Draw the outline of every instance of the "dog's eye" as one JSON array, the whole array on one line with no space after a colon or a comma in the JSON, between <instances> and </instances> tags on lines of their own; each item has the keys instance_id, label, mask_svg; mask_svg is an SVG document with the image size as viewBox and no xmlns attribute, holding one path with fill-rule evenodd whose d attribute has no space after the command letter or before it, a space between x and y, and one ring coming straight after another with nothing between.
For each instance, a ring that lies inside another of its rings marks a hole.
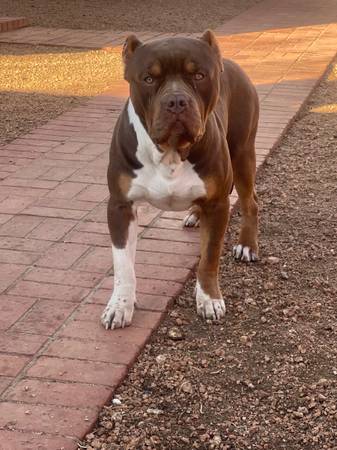
<instances>
[{"instance_id":1,"label":"dog's eye","mask_svg":"<svg viewBox=\"0 0 337 450\"><path fill-rule=\"evenodd\" d=\"M206 76L202 73L195 73L193 76L193 78L197 81L203 80L205 77Z\"/></svg>"},{"instance_id":2,"label":"dog's eye","mask_svg":"<svg viewBox=\"0 0 337 450\"><path fill-rule=\"evenodd\" d=\"M150 84L152 84L154 80L153 77L152 77L148 75L148 77L147 75L144 79L145 83Z\"/></svg>"}]
</instances>

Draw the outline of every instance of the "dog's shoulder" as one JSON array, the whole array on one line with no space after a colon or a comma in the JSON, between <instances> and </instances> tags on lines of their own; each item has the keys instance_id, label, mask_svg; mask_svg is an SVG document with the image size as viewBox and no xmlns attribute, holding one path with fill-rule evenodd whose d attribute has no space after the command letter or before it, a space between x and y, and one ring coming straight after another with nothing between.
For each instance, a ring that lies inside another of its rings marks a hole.
<instances>
[{"instance_id":1,"label":"dog's shoulder","mask_svg":"<svg viewBox=\"0 0 337 450\"><path fill-rule=\"evenodd\" d=\"M133 124L131 124L128 110L129 100L128 100L125 105L119 116L116 124L114 128L110 149L110 158L109 165L112 167L125 167L129 170L141 169L142 165L136 156L138 144L137 135Z\"/></svg>"}]
</instances>

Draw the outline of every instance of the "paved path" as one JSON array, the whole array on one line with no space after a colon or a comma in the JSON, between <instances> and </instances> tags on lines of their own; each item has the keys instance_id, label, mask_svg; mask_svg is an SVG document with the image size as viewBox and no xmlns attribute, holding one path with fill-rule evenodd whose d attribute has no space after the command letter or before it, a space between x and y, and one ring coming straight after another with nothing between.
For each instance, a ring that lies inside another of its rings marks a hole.
<instances>
[{"instance_id":1,"label":"paved path","mask_svg":"<svg viewBox=\"0 0 337 450\"><path fill-rule=\"evenodd\" d=\"M132 328L107 333L100 325L99 316L110 294L112 284L110 244L105 215L107 192L105 176L108 150L114 124L127 94L127 86L121 81L105 93L49 122L45 125L1 148L0 160L0 307L0 443L5 450L52 449L76 449L76 438L82 438L96 420L99 408L111 398L113 388L122 380L154 329L158 326L168 305L179 292L197 261L199 252L198 232L181 230L181 213L163 213L147 205L141 206L137 265L139 309L136 313ZM335 0L293 0L265 0L232 20L217 30L223 55L236 60L247 70L257 87L261 102L261 119L257 142L258 165L261 164L303 104L335 54L337 34L337 14Z\"/></svg>"}]
</instances>

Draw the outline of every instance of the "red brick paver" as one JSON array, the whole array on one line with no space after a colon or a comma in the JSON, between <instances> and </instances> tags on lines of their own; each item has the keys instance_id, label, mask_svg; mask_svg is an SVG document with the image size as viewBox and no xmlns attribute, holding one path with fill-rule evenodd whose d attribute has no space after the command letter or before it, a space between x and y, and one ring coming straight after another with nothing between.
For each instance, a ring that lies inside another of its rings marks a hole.
<instances>
[{"instance_id":1,"label":"red brick paver","mask_svg":"<svg viewBox=\"0 0 337 450\"><path fill-rule=\"evenodd\" d=\"M20 28L28 26L29 22L26 18L20 17L0 17L0 33L5 32L9 32L17 29Z\"/></svg>"},{"instance_id":2,"label":"red brick paver","mask_svg":"<svg viewBox=\"0 0 337 450\"><path fill-rule=\"evenodd\" d=\"M199 253L198 232L182 230L181 219L185 213L161 212L148 205L139 207L140 230L136 261L138 305L132 327L124 330L104 331L99 322L99 316L110 295L113 282L110 243L106 222L106 160L113 127L127 95L127 85L121 80L103 94L49 122L30 133L1 148L0 175L0 447L6 449L76 449L76 443L92 426L102 405L110 399L113 389L118 385L162 318L165 311L179 292L197 262ZM258 166L262 164L307 98L335 54L337 34L337 13L334 0L288 0L283 2L265 0L216 30L223 55L237 61L245 68L257 87L261 104L261 117L257 141ZM49 30L30 26L22 30L0 34L0 41L100 47L121 45L126 33ZM236 203L237 195L233 193L230 204ZM152 33L143 33L143 38L148 39Z\"/></svg>"}]
</instances>

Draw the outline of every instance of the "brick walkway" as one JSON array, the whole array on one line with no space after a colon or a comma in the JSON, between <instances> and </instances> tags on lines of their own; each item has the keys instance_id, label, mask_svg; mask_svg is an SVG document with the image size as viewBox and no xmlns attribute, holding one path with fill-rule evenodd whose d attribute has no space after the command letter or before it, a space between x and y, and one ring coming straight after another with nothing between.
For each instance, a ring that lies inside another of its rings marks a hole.
<instances>
[{"instance_id":1,"label":"brick walkway","mask_svg":"<svg viewBox=\"0 0 337 450\"><path fill-rule=\"evenodd\" d=\"M70 111L1 148L0 165L0 353L0 442L4 450L50 449L76 449L76 438L82 438L95 422L100 407L111 398L113 388L121 381L154 329L158 326L168 305L179 292L197 261L199 252L198 231L181 230L181 213L163 213L147 205L141 206L137 265L139 309L130 328L107 333L100 325L99 316L110 294L112 282L110 242L106 222L106 166L112 130L127 93L127 87L123 81L112 86L109 91ZM335 54L337 34L337 13L334 0L324 0L318 3L314 0L266 0L217 29L223 55L236 60L245 68L257 86L261 102L261 119L257 142L258 165L262 163L302 105ZM32 28L15 31L15 37Z\"/></svg>"}]
</instances>

